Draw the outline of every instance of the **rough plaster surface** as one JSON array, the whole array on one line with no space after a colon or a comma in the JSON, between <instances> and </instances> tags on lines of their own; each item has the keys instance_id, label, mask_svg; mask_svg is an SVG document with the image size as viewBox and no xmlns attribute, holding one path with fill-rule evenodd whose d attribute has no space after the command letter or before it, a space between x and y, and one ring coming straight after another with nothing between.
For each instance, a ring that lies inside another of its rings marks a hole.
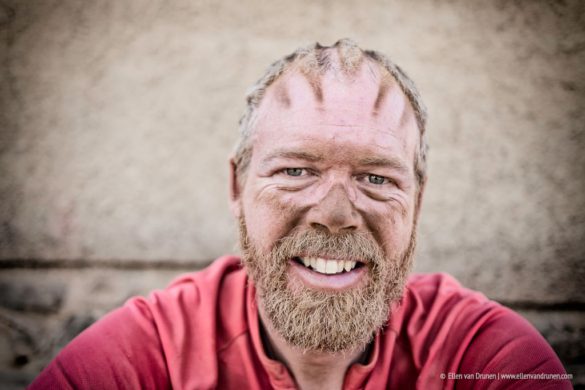
<instances>
[{"instance_id":1,"label":"rough plaster surface","mask_svg":"<svg viewBox=\"0 0 585 390\"><path fill-rule=\"evenodd\" d=\"M387 52L410 73L419 84L430 110L430 176L421 223L418 271L449 271L468 285L499 299L550 302L585 299L579 286L583 279L585 220L585 154L579 151L585 145L583 123L585 40L583 3L571 2L563 6L529 2L395 2L369 1L367 6L352 3L272 2L260 8L246 2L103 2L95 3L23 1L6 6L3 73L5 78L2 147L0 258L75 259L207 260L234 249L233 223L227 209L227 158L234 141L245 90L272 60L313 39L329 43L342 36L352 36L363 45Z\"/></svg>"},{"instance_id":2,"label":"rough plaster surface","mask_svg":"<svg viewBox=\"0 0 585 390\"><path fill-rule=\"evenodd\" d=\"M138 295L146 296L151 290L164 288L173 279L181 273L192 271L187 269L161 270L80 269L31 270L15 269L0 274L0 365L0 389L10 384L16 388L26 386L54 356L64 346L80 332L109 311L122 305L128 298ZM43 297L36 301L43 303L31 307L30 302L33 297Z\"/></svg>"},{"instance_id":3,"label":"rough plaster surface","mask_svg":"<svg viewBox=\"0 0 585 390\"><path fill-rule=\"evenodd\" d=\"M234 226L227 208L227 158L236 139L237 122L244 106L243 95L268 64L300 45L318 41L328 45L342 37L351 37L363 46L386 52L415 79L429 108L430 174L423 205L416 271L451 273L465 285L501 301L550 310L526 313L549 340L558 340L573 369L583 371L583 350L567 348L570 342L585 344L582 307L585 302L585 195L585 3L576 0L563 2L505 1L374 0L237 2L200 0L87 2L26 0L0 2L0 260L20 260L90 262L170 261L200 264L234 249ZM51 270L60 283L39 280L39 271L0 270L0 301L3 317L0 349L25 337L18 331L21 321L39 329L41 339L54 340L61 328L74 332L123 300L129 291L145 292L176 271L168 269L140 271L110 271L110 277L94 276L93 271ZM47 347L37 360L18 365L12 355L0 363L2 375L16 385L34 373L54 350ZM79 278L116 280L102 303ZM89 301L70 303L70 291L75 290Z\"/></svg>"},{"instance_id":4,"label":"rough plaster surface","mask_svg":"<svg viewBox=\"0 0 585 390\"><path fill-rule=\"evenodd\" d=\"M23 1L4 6L3 102L0 258L75 259L207 260L234 249L233 226L227 207L227 158L234 141L245 90L272 60L313 39L329 44L339 37L352 36L364 46L387 52L416 79L430 109L430 177L424 205L417 270L450 272L467 284L500 299L551 302L585 299L582 293L585 220L585 184L584 124L585 53L584 4L575 1L560 5L529 2L404 1L355 3L271 2L258 8L247 2L125 2Z\"/></svg>"}]
</instances>

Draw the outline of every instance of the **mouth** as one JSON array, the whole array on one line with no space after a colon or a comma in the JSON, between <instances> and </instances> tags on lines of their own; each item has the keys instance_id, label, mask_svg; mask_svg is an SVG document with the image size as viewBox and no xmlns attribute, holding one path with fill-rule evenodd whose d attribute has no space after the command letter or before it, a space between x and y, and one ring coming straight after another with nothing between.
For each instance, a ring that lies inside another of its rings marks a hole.
<instances>
[{"instance_id":1,"label":"mouth","mask_svg":"<svg viewBox=\"0 0 585 390\"><path fill-rule=\"evenodd\" d=\"M289 269L289 275L295 280L310 288L318 290L340 292L355 288L367 280L368 276L367 268L365 263L357 260L335 259L322 257L300 256L291 258L288 263L292 266Z\"/></svg>"},{"instance_id":2,"label":"mouth","mask_svg":"<svg viewBox=\"0 0 585 390\"><path fill-rule=\"evenodd\" d=\"M303 266L317 273L330 275L346 273L350 272L354 269L363 267L365 264L362 262L354 260L346 260L330 259L319 257L311 257L308 256L304 257L294 257L292 260L298 264Z\"/></svg>"}]
</instances>

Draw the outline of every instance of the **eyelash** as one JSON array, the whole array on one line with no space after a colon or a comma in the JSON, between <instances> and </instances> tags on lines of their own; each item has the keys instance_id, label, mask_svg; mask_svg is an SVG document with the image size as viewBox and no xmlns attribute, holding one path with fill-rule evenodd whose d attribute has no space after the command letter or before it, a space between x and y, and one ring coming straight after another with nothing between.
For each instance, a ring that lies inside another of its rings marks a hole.
<instances>
[{"instance_id":1,"label":"eyelash","mask_svg":"<svg viewBox=\"0 0 585 390\"><path fill-rule=\"evenodd\" d=\"M361 176L368 181L368 184L379 186L392 183L392 181L387 177L381 175L371 174L368 174ZM289 177L300 177L304 176L309 173L310 173L307 168L302 168L295 167L291 168L285 168L279 171ZM372 178L378 178L382 179L382 183L377 183L371 182ZM296 171L300 171L298 175L291 174L292 170ZM305 173L305 175L302 174Z\"/></svg>"},{"instance_id":2,"label":"eyelash","mask_svg":"<svg viewBox=\"0 0 585 390\"><path fill-rule=\"evenodd\" d=\"M367 174L367 178L369 183L371 184L378 185L382 185L387 184L391 182L390 179L384 176L373 174ZM373 178L378 178L382 179L382 182L380 183L374 183L370 180Z\"/></svg>"},{"instance_id":3,"label":"eyelash","mask_svg":"<svg viewBox=\"0 0 585 390\"><path fill-rule=\"evenodd\" d=\"M308 171L306 168L302 168L294 167L292 168L285 168L280 171L280 173L282 173L290 177L300 177L304 176L303 173L308 173ZM291 172L293 170L298 170L301 172L297 175L290 174L290 170Z\"/></svg>"}]
</instances>

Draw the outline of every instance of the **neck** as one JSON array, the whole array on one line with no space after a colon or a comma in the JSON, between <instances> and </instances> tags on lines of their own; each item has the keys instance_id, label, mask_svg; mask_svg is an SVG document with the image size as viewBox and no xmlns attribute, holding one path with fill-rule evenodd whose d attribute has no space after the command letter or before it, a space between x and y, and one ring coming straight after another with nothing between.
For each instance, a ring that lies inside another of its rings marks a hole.
<instances>
[{"instance_id":1,"label":"neck","mask_svg":"<svg viewBox=\"0 0 585 390\"><path fill-rule=\"evenodd\" d=\"M260 327L265 350L268 356L283 363L291 373L299 388L303 390L321 389L342 389L345 375L349 367L354 363L365 360L367 353L366 346L356 348L352 350L334 353L315 351L303 351L288 344L273 327L259 304Z\"/></svg>"}]
</instances>

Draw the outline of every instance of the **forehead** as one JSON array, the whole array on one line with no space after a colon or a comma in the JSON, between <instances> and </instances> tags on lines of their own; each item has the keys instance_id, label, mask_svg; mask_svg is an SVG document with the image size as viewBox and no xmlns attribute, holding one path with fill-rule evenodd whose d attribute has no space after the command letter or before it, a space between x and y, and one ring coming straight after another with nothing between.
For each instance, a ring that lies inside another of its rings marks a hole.
<instances>
[{"instance_id":1,"label":"forehead","mask_svg":"<svg viewBox=\"0 0 585 390\"><path fill-rule=\"evenodd\" d=\"M338 140L346 140L357 145L397 149L414 153L414 148L418 140L418 129L413 111L408 100L395 80L387 71L368 61L364 61L356 72L349 77L340 71L329 71L323 74L315 72L305 72L294 68L286 73L268 88L257 112L254 130L256 141L270 139L270 143L277 141L284 142L293 142L304 139L327 138Z\"/></svg>"}]
</instances>

